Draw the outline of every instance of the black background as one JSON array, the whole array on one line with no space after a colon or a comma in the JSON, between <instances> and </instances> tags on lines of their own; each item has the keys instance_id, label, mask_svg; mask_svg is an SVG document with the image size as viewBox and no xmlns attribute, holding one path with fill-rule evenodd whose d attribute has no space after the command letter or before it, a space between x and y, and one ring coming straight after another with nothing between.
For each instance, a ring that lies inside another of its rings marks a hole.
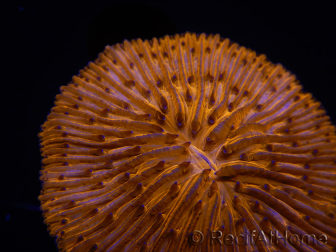
<instances>
[{"instance_id":1,"label":"black background","mask_svg":"<svg viewBox=\"0 0 336 252\"><path fill-rule=\"evenodd\" d=\"M335 7L325 2L317 2L313 5L306 1L287 2L281 1L269 1L265 3L254 1L193 2L185 3L168 1L164 3L137 1L127 2L101 1L77 2L73 1L17 2L10 4L0 4L1 15L0 24L1 66L0 70L1 120L2 160L0 170L0 228L0 251L57 251L53 238L49 237L40 212L38 197L41 186L39 181L40 155L37 135L51 108L61 85L66 85L89 61L94 60L107 44L114 44L127 39L140 38L145 39L188 31L193 32L218 33L244 46L265 54L273 63L281 63L296 75L303 85L305 90L312 93L317 100L321 101L334 123L336 122L335 97L336 72L335 67Z\"/></svg>"}]
</instances>

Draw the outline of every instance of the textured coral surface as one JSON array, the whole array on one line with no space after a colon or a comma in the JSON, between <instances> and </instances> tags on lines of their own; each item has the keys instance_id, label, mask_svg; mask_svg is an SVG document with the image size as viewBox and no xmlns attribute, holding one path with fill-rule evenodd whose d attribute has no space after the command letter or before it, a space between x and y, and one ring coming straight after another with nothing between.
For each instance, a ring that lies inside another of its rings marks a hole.
<instances>
[{"instance_id":1,"label":"textured coral surface","mask_svg":"<svg viewBox=\"0 0 336 252\"><path fill-rule=\"evenodd\" d=\"M40 133L42 161L41 179L44 185L39 198L48 229L56 238L60 251L297 251L329 251L336 246L336 228L335 212L336 144L335 129L319 102L315 101L310 94L303 92L296 78L279 64L272 64L262 55L216 35L186 33L147 41L138 39L107 47L95 62L91 62L66 86L62 86L51 112ZM314 234L316 238L327 237L327 244L289 243L282 239L275 244L269 232L300 236ZM241 234L250 235L256 241L259 232L264 230L266 242L250 242L239 247L235 242L230 246L230 233L234 238ZM213 230L221 231L223 245L217 240L212 239ZM204 242L197 242L195 229L203 233Z\"/></svg>"}]
</instances>

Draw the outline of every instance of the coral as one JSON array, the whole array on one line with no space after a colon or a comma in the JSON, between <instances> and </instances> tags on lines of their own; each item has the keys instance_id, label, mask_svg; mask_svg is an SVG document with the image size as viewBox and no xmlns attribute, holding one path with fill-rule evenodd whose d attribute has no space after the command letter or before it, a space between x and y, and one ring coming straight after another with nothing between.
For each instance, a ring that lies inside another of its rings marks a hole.
<instances>
[{"instance_id":1,"label":"coral","mask_svg":"<svg viewBox=\"0 0 336 252\"><path fill-rule=\"evenodd\" d=\"M329 251L336 246L336 189L336 143L335 130L321 104L304 91L294 76L280 65L269 62L265 56L216 35L186 33L148 41L139 39L108 46L95 62L91 62L66 86L62 86L51 111L39 134L43 159L41 174L43 186L39 200L49 232L55 236L60 251L197 251L263 251ZM275 244L270 232L300 237L313 234L318 238L328 237L326 245L281 240ZM252 242L245 244L229 241L231 236L251 235ZM265 243L255 233L265 232Z\"/></svg>"}]
</instances>

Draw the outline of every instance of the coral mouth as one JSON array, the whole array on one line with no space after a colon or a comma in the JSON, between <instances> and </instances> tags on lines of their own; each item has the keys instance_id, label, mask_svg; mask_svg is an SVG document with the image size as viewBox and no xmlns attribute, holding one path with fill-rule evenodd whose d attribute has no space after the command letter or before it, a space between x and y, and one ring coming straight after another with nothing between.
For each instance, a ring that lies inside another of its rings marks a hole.
<instances>
[{"instance_id":1,"label":"coral mouth","mask_svg":"<svg viewBox=\"0 0 336 252\"><path fill-rule=\"evenodd\" d=\"M203 169L212 169L213 171L217 171L216 159L213 159L213 157L208 155L208 153L206 153L196 147L192 145L191 145L189 149L192 154L193 157L199 162L203 164L199 166Z\"/></svg>"}]
</instances>

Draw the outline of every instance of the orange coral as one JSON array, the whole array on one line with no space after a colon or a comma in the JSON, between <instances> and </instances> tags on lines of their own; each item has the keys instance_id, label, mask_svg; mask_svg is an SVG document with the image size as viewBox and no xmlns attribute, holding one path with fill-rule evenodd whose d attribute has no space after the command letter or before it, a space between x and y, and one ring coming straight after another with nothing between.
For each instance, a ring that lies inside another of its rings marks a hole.
<instances>
[{"instance_id":1,"label":"orange coral","mask_svg":"<svg viewBox=\"0 0 336 252\"><path fill-rule=\"evenodd\" d=\"M304 93L294 76L280 65L271 64L265 57L217 35L193 34L187 33L148 41L138 39L107 47L95 62L91 62L66 86L62 86L54 107L40 133L43 168L41 174L43 189L39 198L48 230L57 237L58 247L63 251L195 251L196 247L205 251L327 251L336 246L336 228L335 212L336 144L335 129L325 112L310 94ZM276 244L271 242L270 231L302 236L306 234L327 237L327 244L294 244L281 240ZM235 242L231 247L214 240L214 230L226 237L250 234L254 242L239 246ZM258 241L253 231L265 231L267 242ZM187 238L202 232L203 242Z\"/></svg>"}]
</instances>

